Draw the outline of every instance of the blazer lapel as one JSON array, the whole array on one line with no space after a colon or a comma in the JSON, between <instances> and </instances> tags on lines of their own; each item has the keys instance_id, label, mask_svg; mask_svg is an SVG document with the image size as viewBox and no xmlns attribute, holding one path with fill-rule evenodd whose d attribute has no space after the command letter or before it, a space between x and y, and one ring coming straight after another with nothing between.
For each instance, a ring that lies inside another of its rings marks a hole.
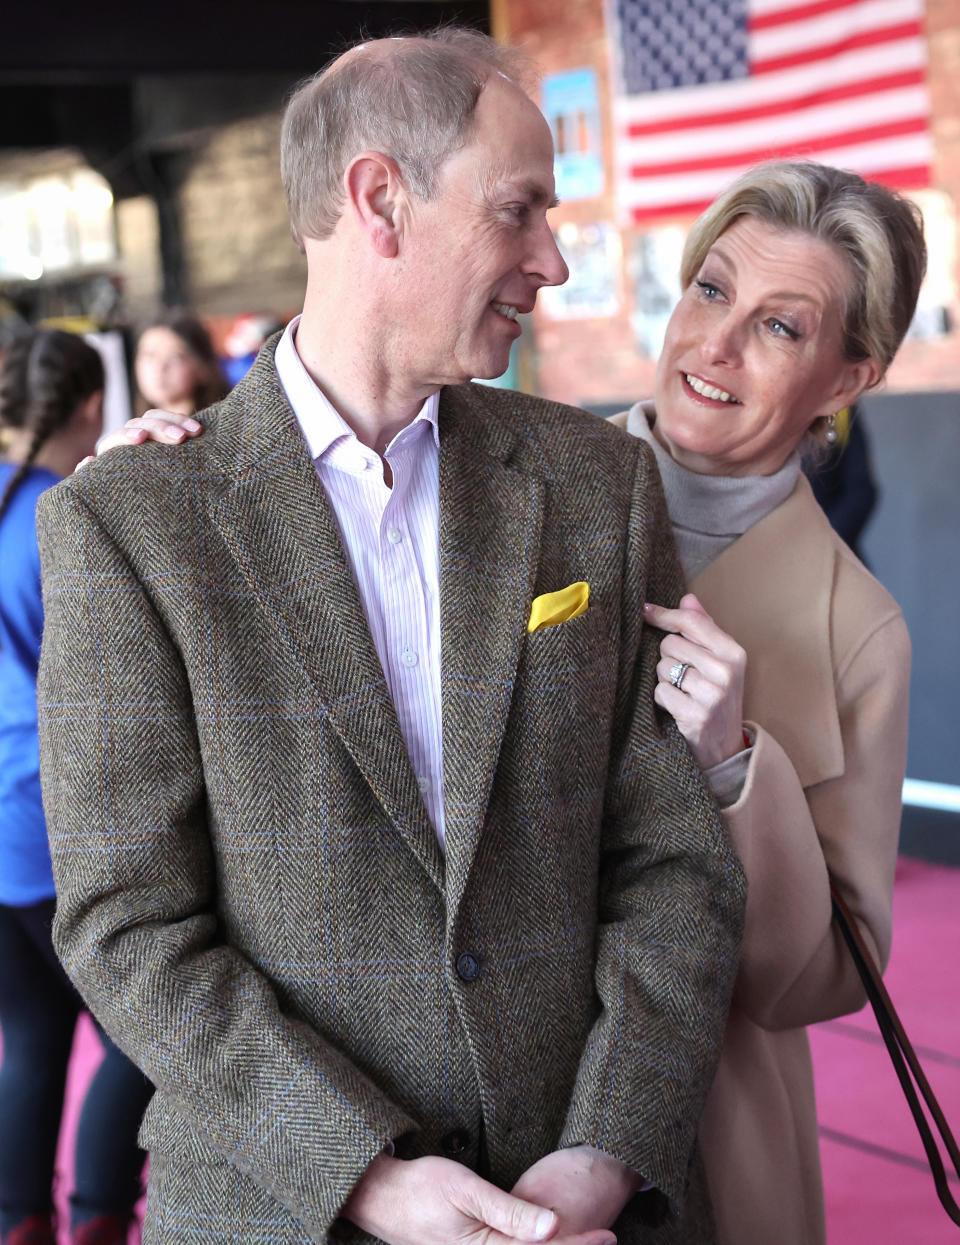
<instances>
[{"instance_id":1,"label":"blazer lapel","mask_svg":"<svg viewBox=\"0 0 960 1245\"><path fill-rule=\"evenodd\" d=\"M744 715L768 729L790 755L804 788L842 774L844 759L832 664L830 610L834 573L834 542L828 522L813 497L807 480L802 475L789 498L731 545L689 585L721 627L735 637L748 654Z\"/></svg>"},{"instance_id":2,"label":"blazer lapel","mask_svg":"<svg viewBox=\"0 0 960 1245\"><path fill-rule=\"evenodd\" d=\"M211 516L227 542L252 593L258 599L282 643L294 653L327 718L392 822L397 826L435 884L443 888L443 865L436 839L417 786L395 710L369 630L330 504L314 470L294 415L276 378L272 349L258 357L254 374L235 391L227 406L240 424L215 430L223 454L231 460L225 490Z\"/></svg>"},{"instance_id":3,"label":"blazer lapel","mask_svg":"<svg viewBox=\"0 0 960 1245\"><path fill-rule=\"evenodd\" d=\"M494 420L478 386L467 385L442 391L439 415L441 675L447 859L447 912L453 915L463 891L483 825L510 707L518 661L536 581L544 505L544 481L514 465L517 433L500 419Z\"/></svg>"}]
</instances>

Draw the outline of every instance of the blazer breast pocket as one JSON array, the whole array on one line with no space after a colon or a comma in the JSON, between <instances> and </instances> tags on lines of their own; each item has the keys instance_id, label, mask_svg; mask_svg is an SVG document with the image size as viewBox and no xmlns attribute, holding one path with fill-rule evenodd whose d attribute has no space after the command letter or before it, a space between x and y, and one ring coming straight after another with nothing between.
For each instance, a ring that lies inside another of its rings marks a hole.
<instances>
[{"instance_id":1,"label":"blazer breast pocket","mask_svg":"<svg viewBox=\"0 0 960 1245\"><path fill-rule=\"evenodd\" d=\"M527 634L522 645L518 673L518 689L531 720L537 722L541 735L581 729L585 721L596 715L603 716L603 704L614 695L616 683L616 651L602 610L595 604L587 612L573 619Z\"/></svg>"},{"instance_id":2,"label":"blazer breast pocket","mask_svg":"<svg viewBox=\"0 0 960 1245\"><path fill-rule=\"evenodd\" d=\"M611 644L602 609L595 603L583 613L564 622L542 627L525 635L520 658L537 667L555 665L558 671L568 665L581 669L604 659L610 660Z\"/></svg>"},{"instance_id":3,"label":"blazer breast pocket","mask_svg":"<svg viewBox=\"0 0 960 1245\"><path fill-rule=\"evenodd\" d=\"M617 681L617 650L601 607L596 603L576 618L526 634L522 647L514 703L515 738L529 782L540 786L537 808L557 825L564 823L593 825L593 805L604 785Z\"/></svg>"}]
</instances>

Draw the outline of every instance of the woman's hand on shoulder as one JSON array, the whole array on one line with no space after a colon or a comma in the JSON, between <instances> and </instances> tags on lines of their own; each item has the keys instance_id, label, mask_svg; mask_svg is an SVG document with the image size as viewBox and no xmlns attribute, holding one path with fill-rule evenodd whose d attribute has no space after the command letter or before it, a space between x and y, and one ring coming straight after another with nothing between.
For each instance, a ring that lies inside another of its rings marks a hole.
<instances>
[{"instance_id":1,"label":"woman's hand on shoulder","mask_svg":"<svg viewBox=\"0 0 960 1245\"><path fill-rule=\"evenodd\" d=\"M701 769L707 770L743 750L743 695L747 656L742 647L713 621L694 594L685 594L676 610L650 603L644 606L645 621L669 633L661 643L654 700L672 715Z\"/></svg>"},{"instance_id":2,"label":"woman's hand on shoulder","mask_svg":"<svg viewBox=\"0 0 960 1245\"><path fill-rule=\"evenodd\" d=\"M103 437L98 441L95 454L86 457L78 465L77 469L113 448L123 445L138 445L150 440L171 444L178 444L189 438L198 436L202 431L202 425L193 417L151 408L141 416L129 419L123 427Z\"/></svg>"}]
</instances>

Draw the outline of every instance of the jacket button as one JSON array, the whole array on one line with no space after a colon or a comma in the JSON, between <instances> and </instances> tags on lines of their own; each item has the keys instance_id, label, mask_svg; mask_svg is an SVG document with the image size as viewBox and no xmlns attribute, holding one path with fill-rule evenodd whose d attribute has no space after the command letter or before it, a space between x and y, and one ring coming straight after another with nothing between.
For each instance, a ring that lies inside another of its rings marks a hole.
<instances>
[{"instance_id":1,"label":"jacket button","mask_svg":"<svg viewBox=\"0 0 960 1245\"><path fill-rule=\"evenodd\" d=\"M478 977L480 969L478 959L471 953L464 952L459 955L456 961L456 971L461 980L465 982L473 982Z\"/></svg>"},{"instance_id":2,"label":"jacket button","mask_svg":"<svg viewBox=\"0 0 960 1245\"><path fill-rule=\"evenodd\" d=\"M444 1153L449 1156L454 1156L462 1154L470 1144L470 1135L465 1129L457 1128L445 1134L441 1140L441 1147Z\"/></svg>"}]
</instances>

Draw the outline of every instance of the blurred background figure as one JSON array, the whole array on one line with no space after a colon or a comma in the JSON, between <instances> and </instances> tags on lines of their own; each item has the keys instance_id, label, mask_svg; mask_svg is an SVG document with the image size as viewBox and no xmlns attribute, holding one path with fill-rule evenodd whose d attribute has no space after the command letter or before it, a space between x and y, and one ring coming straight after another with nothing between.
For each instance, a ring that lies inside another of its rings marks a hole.
<instances>
[{"instance_id":1,"label":"blurred background figure","mask_svg":"<svg viewBox=\"0 0 960 1245\"><path fill-rule=\"evenodd\" d=\"M0 464L0 1021L4 1052L0 1073L0 1239L4 1245L54 1245L52 1202L54 1163L74 1028L83 1005L55 957L50 936L55 899L38 770L36 680L43 622L35 513L38 496L72 471L78 461L92 451L102 426L104 371L98 352L74 334L48 328L23 335L7 347L0 372L0 420L5 442L5 459ZM122 1245L140 1193L144 1153L136 1146L136 1134L153 1087L101 1031L105 1054L84 1100L75 1146L75 1185L71 1203L71 1240L77 1245Z\"/></svg>"},{"instance_id":2,"label":"blurred background figure","mask_svg":"<svg viewBox=\"0 0 960 1245\"><path fill-rule=\"evenodd\" d=\"M858 405L854 404L835 415L835 437L822 452L804 463L804 469L816 498L834 529L860 559L866 563L861 547L860 538L876 505L878 494L871 466L867 439Z\"/></svg>"},{"instance_id":3,"label":"blurred background figure","mask_svg":"<svg viewBox=\"0 0 960 1245\"><path fill-rule=\"evenodd\" d=\"M186 415L192 415L224 397L229 389L213 347L209 333L198 317L183 309L173 309L163 313L141 333L137 346L134 365L141 410L158 407Z\"/></svg>"},{"instance_id":4,"label":"blurred background figure","mask_svg":"<svg viewBox=\"0 0 960 1245\"><path fill-rule=\"evenodd\" d=\"M253 314L238 317L224 340L225 356L222 361L222 368L230 385L235 386L249 369L266 339L285 325L275 317L264 314Z\"/></svg>"}]
</instances>

